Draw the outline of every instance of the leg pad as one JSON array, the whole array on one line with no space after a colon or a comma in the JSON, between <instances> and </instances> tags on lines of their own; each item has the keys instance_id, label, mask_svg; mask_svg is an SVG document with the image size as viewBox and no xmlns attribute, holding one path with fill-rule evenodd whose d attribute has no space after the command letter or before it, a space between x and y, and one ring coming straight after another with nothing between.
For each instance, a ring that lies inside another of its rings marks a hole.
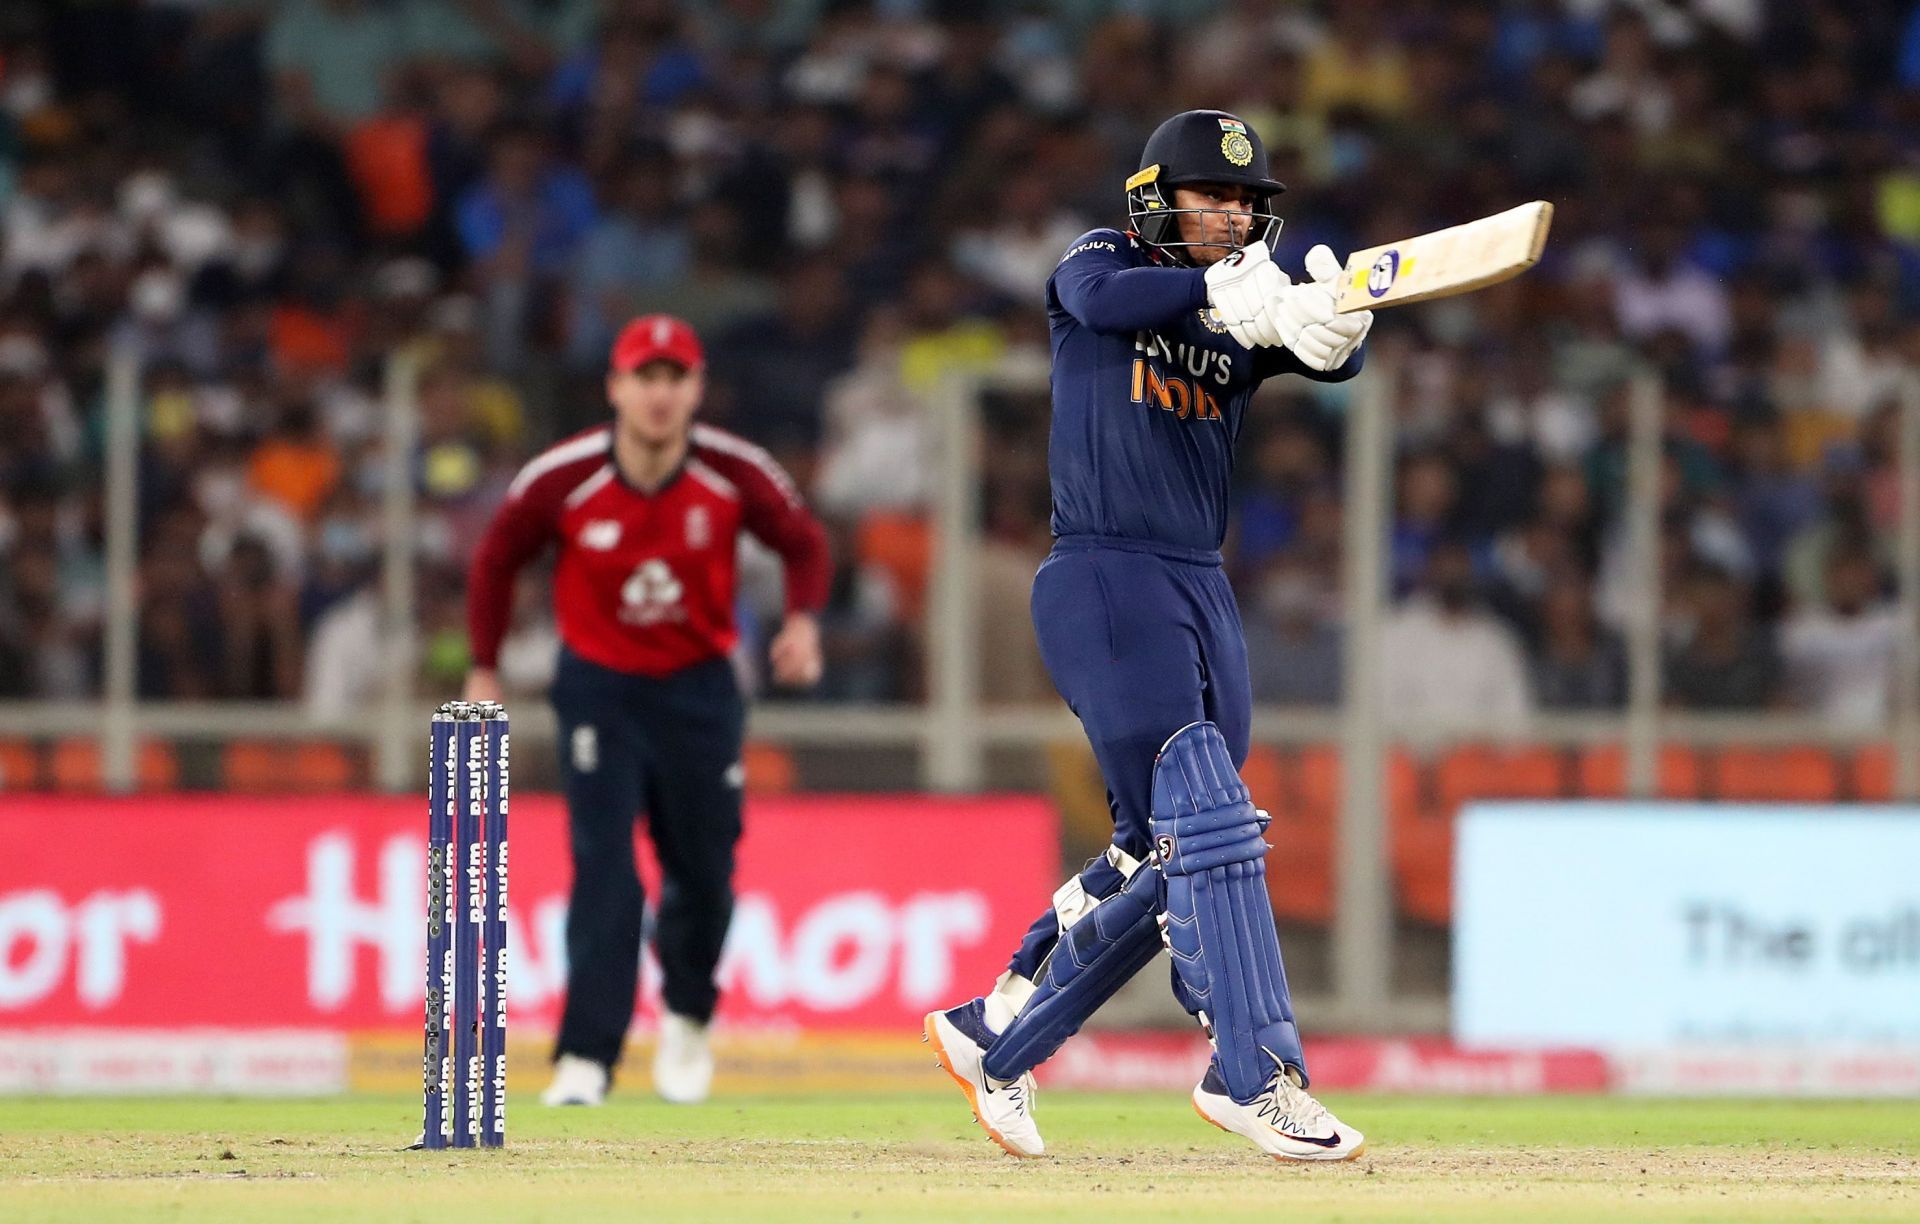
<instances>
[{"instance_id":1,"label":"leg pad","mask_svg":"<svg viewBox=\"0 0 1920 1224\"><path fill-rule=\"evenodd\" d=\"M1213 1038L1219 1070L1233 1100L1250 1103L1271 1080L1277 1060L1305 1071L1265 879L1264 820L1252 804L1222 736L1212 723L1200 722L1182 729L1164 745L1155 768L1151 827L1157 861L1165 876L1165 937L1186 1002L1199 1008Z\"/></svg>"},{"instance_id":2,"label":"leg pad","mask_svg":"<svg viewBox=\"0 0 1920 1224\"><path fill-rule=\"evenodd\" d=\"M1013 1080L1051 1056L1114 992L1150 961L1159 948L1160 874L1137 866L1118 893L1083 908L1075 905L1070 923L1062 910L1063 930L1033 980L1033 990L1017 1014L995 1040L984 1058L985 1073L999 1080Z\"/></svg>"}]
</instances>

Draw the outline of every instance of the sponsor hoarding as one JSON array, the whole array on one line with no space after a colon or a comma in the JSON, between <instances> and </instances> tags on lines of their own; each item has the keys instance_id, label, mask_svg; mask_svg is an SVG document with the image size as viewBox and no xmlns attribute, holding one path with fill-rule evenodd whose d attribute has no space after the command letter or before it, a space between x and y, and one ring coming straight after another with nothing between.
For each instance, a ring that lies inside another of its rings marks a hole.
<instances>
[{"instance_id":1,"label":"sponsor hoarding","mask_svg":"<svg viewBox=\"0 0 1920 1224\"><path fill-rule=\"evenodd\" d=\"M0 813L0 1030L419 1030L424 982L424 801L383 797L247 798L230 796L113 798L9 796ZM722 1021L734 1028L837 1030L916 1028L925 1009L985 989L1058 881L1058 833L1050 806L1040 799L810 796L750 799L739 863L739 899L722 962ZM564 807L551 796L514 796L508 1009L516 1036L553 1029L563 997L568 866ZM659 978L649 956L643 971L642 1012L654 1006ZM650 897L657 873L644 853Z\"/></svg>"},{"instance_id":2,"label":"sponsor hoarding","mask_svg":"<svg viewBox=\"0 0 1920 1224\"><path fill-rule=\"evenodd\" d=\"M1705 1052L1777 1051L1786 1063L1815 1050L1863 1057L1920 1047L1920 810L1759 805L1517 804L1471 805L1461 813L1456 844L1453 1006L1454 1037L1466 1046L1584 1046L1627 1056L1652 1080L1684 1079Z\"/></svg>"}]
</instances>

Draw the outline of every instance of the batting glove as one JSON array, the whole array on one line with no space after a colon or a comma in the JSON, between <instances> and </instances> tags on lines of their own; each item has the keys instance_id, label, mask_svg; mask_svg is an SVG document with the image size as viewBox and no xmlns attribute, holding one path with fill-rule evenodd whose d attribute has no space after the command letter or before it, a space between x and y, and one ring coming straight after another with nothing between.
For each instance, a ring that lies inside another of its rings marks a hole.
<instances>
[{"instance_id":1,"label":"batting glove","mask_svg":"<svg viewBox=\"0 0 1920 1224\"><path fill-rule=\"evenodd\" d=\"M1248 348L1277 345L1283 342L1270 314L1270 305L1290 281L1274 263L1263 240L1237 250L1211 266L1205 272L1210 308L1232 337Z\"/></svg>"},{"instance_id":2,"label":"batting glove","mask_svg":"<svg viewBox=\"0 0 1920 1224\"><path fill-rule=\"evenodd\" d=\"M1307 253L1305 264L1313 285L1324 291L1327 318L1306 323L1287 345L1305 365L1322 373L1342 367L1364 341L1372 325L1374 313L1367 311L1339 314L1332 313L1332 304L1337 301L1344 266L1326 245L1318 245Z\"/></svg>"}]
</instances>

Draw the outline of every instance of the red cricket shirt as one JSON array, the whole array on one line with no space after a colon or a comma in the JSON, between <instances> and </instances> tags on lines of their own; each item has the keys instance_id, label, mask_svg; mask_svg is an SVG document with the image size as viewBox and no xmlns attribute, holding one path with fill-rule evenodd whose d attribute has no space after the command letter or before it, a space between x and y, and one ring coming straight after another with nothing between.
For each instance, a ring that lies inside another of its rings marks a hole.
<instances>
[{"instance_id":1,"label":"red cricket shirt","mask_svg":"<svg viewBox=\"0 0 1920 1224\"><path fill-rule=\"evenodd\" d=\"M565 440L530 461L517 475L475 554L469 583L468 618L473 661L477 667L494 668L510 617L513 579L520 568L551 541L559 543L552 596L560 638L572 651L591 662L619 671L658 677L730 652L739 637L734 618L737 537L744 529L775 551L783 560L788 611L815 611L825 603L830 575L824 531L804 506L789 476L761 448L714 427L693 425L688 453L680 468L650 495L626 483L613 459L611 423Z\"/></svg>"}]
</instances>

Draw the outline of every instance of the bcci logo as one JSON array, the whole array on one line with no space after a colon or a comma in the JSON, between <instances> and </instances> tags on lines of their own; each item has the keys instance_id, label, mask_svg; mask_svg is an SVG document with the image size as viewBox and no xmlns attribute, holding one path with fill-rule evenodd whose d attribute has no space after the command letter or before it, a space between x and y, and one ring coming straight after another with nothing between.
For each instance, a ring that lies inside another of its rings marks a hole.
<instances>
[{"instance_id":1,"label":"bcci logo","mask_svg":"<svg viewBox=\"0 0 1920 1224\"><path fill-rule=\"evenodd\" d=\"M1226 326L1211 307L1202 307L1197 312L1198 318L1203 327L1209 332L1217 335L1226 334L1227 330Z\"/></svg>"},{"instance_id":2,"label":"bcci logo","mask_svg":"<svg viewBox=\"0 0 1920 1224\"><path fill-rule=\"evenodd\" d=\"M1253 159L1253 149L1249 139L1244 133L1229 131L1222 138L1222 152L1227 161L1238 167L1247 167Z\"/></svg>"},{"instance_id":3,"label":"bcci logo","mask_svg":"<svg viewBox=\"0 0 1920 1224\"><path fill-rule=\"evenodd\" d=\"M1399 275L1401 261L1399 251L1390 250L1380 255L1372 265L1368 275L1367 287L1370 295L1375 298L1381 297L1391 289Z\"/></svg>"}]
</instances>

